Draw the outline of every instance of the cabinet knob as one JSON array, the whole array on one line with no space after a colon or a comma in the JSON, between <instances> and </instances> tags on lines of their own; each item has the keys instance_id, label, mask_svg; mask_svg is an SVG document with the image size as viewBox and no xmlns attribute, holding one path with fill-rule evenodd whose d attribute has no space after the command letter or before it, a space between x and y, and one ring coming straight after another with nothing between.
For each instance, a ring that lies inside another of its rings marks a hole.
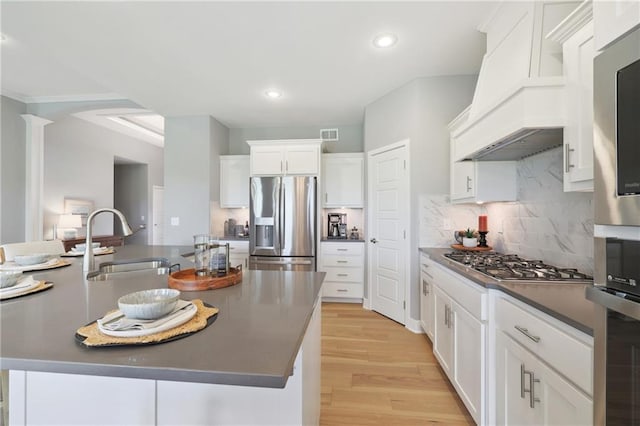
<instances>
[{"instance_id":1,"label":"cabinet knob","mask_svg":"<svg viewBox=\"0 0 640 426\"><path fill-rule=\"evenodd\" d=\"M373 238L372 239L371 237L370 242L376 244L378 241L375 237Z\"/></svg>"}]
</instances>

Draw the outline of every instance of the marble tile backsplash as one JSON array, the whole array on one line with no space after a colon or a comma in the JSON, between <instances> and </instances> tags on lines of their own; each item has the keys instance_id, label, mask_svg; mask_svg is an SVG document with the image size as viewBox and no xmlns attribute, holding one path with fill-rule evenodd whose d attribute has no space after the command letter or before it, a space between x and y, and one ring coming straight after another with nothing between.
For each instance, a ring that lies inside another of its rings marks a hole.
<instances>
[{"instance_id":1,"label":"marble tile backsplash","mask_svg":"<svg viewBox=\"0 0 640 426\"><path fill-rule=\"evenodd\" d=\"M484 205L468 204L451 204L448 195L436 194L424 194L420 196L420 243L424 246L447 247L453 242L453 229L477 228L479 214L488 214L488 243L499 252L514 253L526 258L539 259L557 266L575 268L588 274L593 274L593 238L594 218L592 193L563 192L562 155L561 147L521 160L518 164L518 202L488 203ZM446 221L452 230L443 230Z\"/></svg>"}]
</instances>

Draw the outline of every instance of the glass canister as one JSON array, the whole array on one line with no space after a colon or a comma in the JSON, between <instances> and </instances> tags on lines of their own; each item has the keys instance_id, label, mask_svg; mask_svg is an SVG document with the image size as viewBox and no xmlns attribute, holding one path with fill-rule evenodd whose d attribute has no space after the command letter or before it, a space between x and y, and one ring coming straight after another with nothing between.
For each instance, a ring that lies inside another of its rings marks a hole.
<instances>
[{"instance_id":1,"label":"glass canister","mask_svg":"<svg viewBox=\"0 0 640 426\"><path fill-rule=\"evenodd\" d=\"M210 272L212 276L224 276L228 274L229 270L229 244L214 239L209 241L210 261Z\"/></svg>"},{"instance_id":2,"label":"glass canister","mask_svg":"<svg viewBox=\"0 0 640 426\"><path fill-rule=\"evenodd\" d=\"M207 234L199 234L194 236L194 251L195 273L196 276L209 276L211 271L210 270L210 236Z\"/></svg>"}]
</instances>

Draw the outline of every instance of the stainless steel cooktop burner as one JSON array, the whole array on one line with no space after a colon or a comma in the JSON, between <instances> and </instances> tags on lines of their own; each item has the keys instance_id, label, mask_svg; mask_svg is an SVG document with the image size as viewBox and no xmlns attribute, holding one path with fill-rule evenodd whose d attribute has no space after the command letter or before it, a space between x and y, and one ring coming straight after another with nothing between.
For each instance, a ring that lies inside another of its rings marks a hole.
<instances>
[{"instance_id":1,"label":"stainless steel cooktop burner","mask_svg":"<svg viewBox=\"0 0 640 426\"><path fill-rule=\"evenodd\" d=\"M511 254L502 254L493 252L489 253L473 253L467 252L455 251L445 254L444 256L465 265L493 278L500 280L547 281L562 281L579 282L592 281L593 278L572 268L561 268L547 264L539 260L531 260L521 259L519 256Z\"/></svg>"}]
</instances>

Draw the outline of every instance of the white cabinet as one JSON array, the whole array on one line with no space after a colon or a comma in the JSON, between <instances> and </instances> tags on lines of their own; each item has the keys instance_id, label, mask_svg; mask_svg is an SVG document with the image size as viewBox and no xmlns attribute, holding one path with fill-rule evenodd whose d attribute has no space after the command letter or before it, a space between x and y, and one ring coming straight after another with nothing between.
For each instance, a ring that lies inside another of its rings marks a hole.
<instances>
[{"instance_id":1,"label":"white cabinet","mask_svg":"<svg viewBox=\"0 0 640 426\"><path fill-rule=\"evenodd\" d=\"M249 251L249 241L226 240L222 240L221 243L229 243L229 263L231 267L235 267L241 265L243 269L248 269Z\"/></svg>"},{"instance_id":2,"label":"white cabinet","mask_svg":"<svg viewBox=\"0 0 640 426\"><path fill-rule=\"evenodd\" d=\"M220 208L236 208L249 207L249 201L250 157L247 155L230 155L226 156L220 156Z\"/></svg>"},{"instance_id":3,"label":"white cabinet","mask_svg":"<svg viewBox=\"0 0 640 426\"><path fill-rule=\"evenodd\" d=\"M593 104L593 61L596 51L594 45L594 28L592 18L591 2L584 2L557 27L547 36L552 40L562 44L563 54L563 71L566 81L566 122L563 132L564 155L563 170L564 191L593 191Z\"/></svg>"},{"instance_id":4,"label":"white cabinet","mask_svg":"<svg viewBox=\"0 0 640 426\"><path fill-rule=\"evenodd\" d=\"M450 195L452 203L466 203L500 201L513 201L517 199L517 177L516 166L517 162L513 161L461 161L452 163L450 181Z\"/></svg>"},{"instance_id":5,"label":"white cabinet","mask_svg":"<svg viewBox=\"0 0 640 426\"><path fill-rule=\"evenodd\" d=\"M325 208L339 208L343 207L356 208L364 208L364 157L362 153L358 153L350 154L322 154L322 206Z\"/></svg>"},{"instance_id":6,"label":"white cabinet","mask_svg":"<svg viewBox=\"0 0 640 426\"><path fill-rule=\"evenodd\" d=\"M621 37L639 26L640 26L640 3L636 0L610 0L606 1L596 0L593 5L595 48L597 50L601 50Z\"/></svg>"},{"instance_id":7,"label":"white cabinet","mask_svg":"<svg viewBox=\"0 0 640 426\"><path fill-rule=\"evenodd\" d=\"M501 293L495 302L496 338L495 367L496 423L506 425L557 425L584 425L593 424L592 383L593 372L592 367L593 351L592 338L544 314Z\"/></svg>"},{"instance_id":8,"label":"white cabinet","mask_svg":"<svg viewBox=\"0 0 640 426\"><path fill-rule=\"evenodd\" d=\"M485 288L448 271L444 267L432 262L428 269L433 281L433 304L435 313L433 346L434 354L465 405L477 424L485 424L487 414L485 385L487 373L486 339L487 319L487 292Z\"/></svg>"},{"instance_id":9,"label":"white cabinet","mask_svg":"<svg viewBox=\"0 0 640 426\"><path fill-rule=\"evenodd\" d=\"M420 256L420 275L421 285L420 308L420 321L422 329L433 342L434 338L434 330L435 314L434 301L433 278L429 272L431 262L426 255L422 254Z\"/></svg>"},{"instance_id":10,"label":"white cabinet","mask_svg":"<svg viewBox=\"0 0 640 426\"><path fill-rule=\"evenodd\" d=\"M311 140L279 140L257 141L246 141L250 146L250 176L304 175L318 175L320 170L320 150L321 140L309 139Z\"/></svg>"},{"instance_id":11,"label":"white cabinet","mask_svg":"<svg viewBox=\"0 0 640 426\"><path fill-rule=\"evenodd\" d=\"M498 358L496 363L497 373L496 383L498 383L497 396L497 424L508 426L541 425L593 425L593 409L592 400L557 372L542 362L504 333L499 333L496 339L496 350Z\"/></svg>"},{"instance_id":12,"label":"white cabinet","mask_svg":"<svg viewBox=\"0 0 640 426\"><path fill-rule=\"evenodd\" d=\"M360 302L363 297L364 279L364 242L323 242L320 243L320 258L318 271L327 273L323 285L323 299L330 299L339 298L343 301Z\"/></svg>"}]
</instances>

